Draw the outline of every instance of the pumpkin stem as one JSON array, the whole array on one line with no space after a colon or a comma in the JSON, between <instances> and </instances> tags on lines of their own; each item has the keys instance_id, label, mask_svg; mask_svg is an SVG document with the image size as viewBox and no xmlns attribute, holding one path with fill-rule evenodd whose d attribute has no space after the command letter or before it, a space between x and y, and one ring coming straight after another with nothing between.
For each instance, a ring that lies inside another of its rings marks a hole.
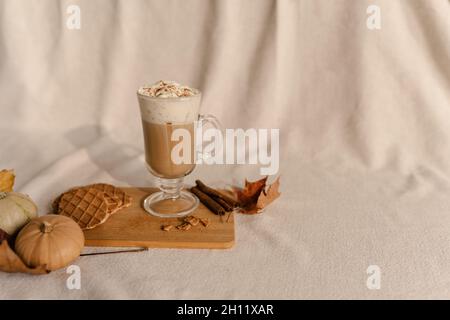
<instances>
[{"instance_id":1,"label":"pumpkin stem","mask_svg":"<svg viewBox=\"0 0 450 320\"><path fill-rule=\"evenodd\" d=\"M41 223L40 227L40 231L43 233L49 233L53 230L53 226L49 222L45 221Z\"/></svg>"},{"instance_id":2,"label":"pumpkin stem","mask_svg":"<svg viewBox=\"0 0 450 320\"><path fill-rule=\"evenodd\" d=\"M5 192L0 192L0 200L1 200L7 197L7 193Z\"/></svg>"}]
</instances>

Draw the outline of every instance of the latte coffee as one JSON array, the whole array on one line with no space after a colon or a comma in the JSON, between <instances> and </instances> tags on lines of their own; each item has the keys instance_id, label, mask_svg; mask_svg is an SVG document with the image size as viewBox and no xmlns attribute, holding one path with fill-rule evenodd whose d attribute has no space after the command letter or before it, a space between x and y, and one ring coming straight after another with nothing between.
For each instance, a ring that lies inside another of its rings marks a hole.
<instances>
[{"instance_id":1,"label":"latte coffee","mask_svg":"<svg viewBox=\"0 0 450 320\"><path fill-rule=\"evenodd\" d=\"M153 85L141 87L138 91L138 97L140 106L144 136L146 161L149 171L154 175L160 178L169 179L174 179L183 177L189 174L195 168L194 159L194 122L198 119L201 97L200 91L185 86L181 86L173 82L161 81ZM190 163L175 164L171 158L172 148L181 141L171 141L172 132L179 128L186 129L191 134Z\"/></svg>"},{"instance_id":2,"label":"latte coffee","mask_svg":"<svg viewBox=\"0 0 450 320\"><path fill-rule=\"evenodd\" d=\"M182 177L191 173L195 166L194 161L194 123L177 124L167 123L153 123L143 120L143 125L145 149L145 155L147 166L152 174L158 177L169 179ZM175 164L171 158L171 152L175 145L179 143L179 141L171 141L172 132L180 128L188 130L191 136L190 155L191 163L187 163Z\"/></svg>"}]
</instances>

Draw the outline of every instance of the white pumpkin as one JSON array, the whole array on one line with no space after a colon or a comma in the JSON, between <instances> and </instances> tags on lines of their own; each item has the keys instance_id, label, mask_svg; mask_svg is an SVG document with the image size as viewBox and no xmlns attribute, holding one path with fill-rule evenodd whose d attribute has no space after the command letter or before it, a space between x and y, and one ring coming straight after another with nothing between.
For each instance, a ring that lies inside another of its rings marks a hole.
<instances>
[{"instance_id":1,"label":"white pumpkin","mask_svg":"<svg viewBox=\"0 0 450 320\"><path fill-rule=\"evenodd\" d=\"M0 192L0 228L8 234L13 235L17 232L26 224L33 218L37 216L38 209L36 205L29 196L20 193L12 192L4 193L6 192Z\"/></svg>"}]
</instances>

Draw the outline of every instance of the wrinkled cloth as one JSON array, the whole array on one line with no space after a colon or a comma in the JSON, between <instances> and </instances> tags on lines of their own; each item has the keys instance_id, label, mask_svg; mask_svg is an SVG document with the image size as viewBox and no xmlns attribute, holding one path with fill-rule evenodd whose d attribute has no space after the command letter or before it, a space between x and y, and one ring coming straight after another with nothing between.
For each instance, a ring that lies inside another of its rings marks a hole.
<instances>
[{"instance_id":1,"label":"wrinkled cloth","mask_svg":"<svg viewBox=\"0 0 450 320\"><path fill-rule=\"evenodd\" d=\"M66 284L69 274L63 269L44 276L0 273L0 299L129 299L192 299L371 298L450 298L450 63L450 9L448 0L313 0L132 1L76 0L81 10L81 30L66 28L67 8L73 1L0 0L0 168L15 168L17 176L16 190L30 195L38 203L40 214L48 213L51 200L68 187L102 181L122 186L148 186L156 183L144 167L143 141L136 90L144 84L167 78L199 89L203 92L202 112L216 115L225 128L280 128L280 153L281 197L260 215L236 217L236 245L230 250L151 249L147 252L85 257L74 262L81 270L81 290L69 290ZM258 165L207 166L202 164L185 181L191 184L197 177L216 186L243 183L244 178L259 179ZM369 30L366 25L368 5L375 4L381 8L381 30ZM377 266L381 272L379 290L370 290L368 286L370 266ZM86 247L85 253L104 249Z\"/></svg>"}]
</instances>

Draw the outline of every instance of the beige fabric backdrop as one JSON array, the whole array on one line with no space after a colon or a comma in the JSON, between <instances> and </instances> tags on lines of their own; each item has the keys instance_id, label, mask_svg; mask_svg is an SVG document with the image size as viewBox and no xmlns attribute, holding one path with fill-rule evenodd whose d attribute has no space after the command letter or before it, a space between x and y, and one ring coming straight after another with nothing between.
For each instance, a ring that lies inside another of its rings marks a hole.
<instances>
[{"instance_id":1,"label":"beige fabric backdrop","mask_svg":"<svg viewBox=\"0 0 450 320\"><path fill-rule=\"evenodd\" d=\"M237 245L230 251L152 250L148 253L84 258L77 262L82 271L82 290L69 291L65 285L67 276L64 270L41 277L0 274L0 299L21 298L450 298L450 100L450 48L449 1L443 0L356 0L144 1L80 0L64 1L0 0L0 167L16 168L18 189L33 196L44 215L52 198L67 187L100 180L125 185L147 185L153 182L144 170L141 130L135 91L140 84L168 78L200 88L204 93L202 111L217 115L226 127L281 128L281 169L283 196L264 215L237 218ZM241 182L244 177L257 178L258 168L250 166L199 167L188 181L199 177L216 184ZM382 30L371 31L366 28L366 8L372 3L382 7ZM65 26L68 4L81 6L82 30L68 30ZM379 265L382 272L381 290L366 289L366 268L372 264Z\"/></svg>"}]
</instances>

